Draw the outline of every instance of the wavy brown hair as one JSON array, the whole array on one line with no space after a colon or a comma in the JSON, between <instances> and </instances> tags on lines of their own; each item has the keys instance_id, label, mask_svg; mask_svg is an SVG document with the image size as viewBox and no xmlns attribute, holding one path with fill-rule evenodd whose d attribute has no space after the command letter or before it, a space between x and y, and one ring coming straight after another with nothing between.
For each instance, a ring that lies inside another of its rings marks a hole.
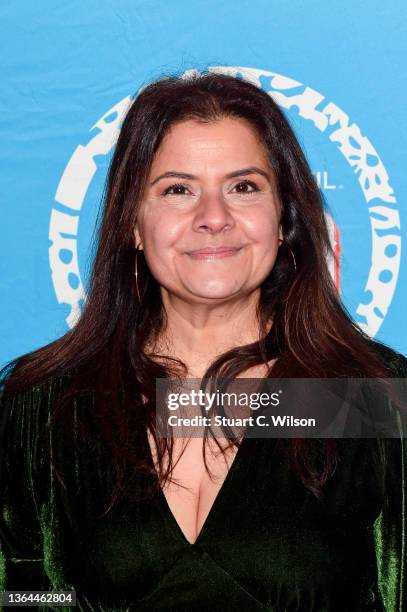
<instances>
[{"instance_id":1,"label":"wavy brown hair","mask_svg":"<svg viewBox=\"0 0 407 612\"><path fill-rule=\"evenodd\" d=\"M158 283L151 274L141 252L139 258L141 304L137 300L134 282L135 253L133 231L137 221L138 209L154 157L166 133L175 123L190 119L209 123L224 118L240 118L250 123L264 146L275 177L282 209L282 224L285 243L279 250L273 269L263 283L257 311L261 340L245 346L238 346L217 357L204 374L204 378L233 378L255 365L266 363L278 356L267 377L386 377L391 375L369 339L353 321L339 299L326 260L332 253L324 211L325 203L289 122L270 95L243 79L217 73L201 72L184 77L166 76L146 86L135 98L125 117L109 171L95 245L95 257L84 310L76 326L54 342L10 362L3 370L5 397L56 377L64 382L59 393L50 427L56 426L57 418L69 415L75 396L88 395L92 397L89 410L109 454L115 477L109 509L120 496L130 495L132 475L152 472L151 462L146 451L131 444L132 432L149 427L155 439L158 453L158 487L171 477L173 441L155 437L155 380L185 374L186 366L180 360L147 353L146 345L155 342L167 325ZM309 490L320 497L324 484L335 469L337 451L334 440L319 441L318 466L313 460L316 441L303 439L283 440L293 470ZM163 463L167 452L170 459L166 470ZM296 272L288 246L296 257ZM140 401L143 393L148 402Z\"/></svg>"}]
</instances>

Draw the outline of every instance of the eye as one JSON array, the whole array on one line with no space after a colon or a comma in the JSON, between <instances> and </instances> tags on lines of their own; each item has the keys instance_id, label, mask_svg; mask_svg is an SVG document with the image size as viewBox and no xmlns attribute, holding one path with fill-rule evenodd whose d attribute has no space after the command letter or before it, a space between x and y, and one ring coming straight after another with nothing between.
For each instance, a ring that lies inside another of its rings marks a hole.
<instances>
[{"instance_id":1,"label":"eye","mask_svg":"<svg viewBox=\"0 0 407 612\"><path fill-rule=\"evenodd\" d=\"M235 185L234 189L238 188L237 193L242 194L249 194L254 193L259 191L259 189L255 183L251 181L245 180L240 182ZM248 190L247 187L251 187L252 189L253 190Z\"/></svg>"},{"instance_id":2,"label":"eye","mask_svg":"<svg viewBox=\"0 0 407 612\"><path fill-rule=\"evenodd\" d=\"M184 185L180 184L175 184L170 186L165 189L162 195L185 195L185 192L181 190L187 190L187 189ZM171 193L171 190L175 191Z\"/></svg>"}]
</instances>

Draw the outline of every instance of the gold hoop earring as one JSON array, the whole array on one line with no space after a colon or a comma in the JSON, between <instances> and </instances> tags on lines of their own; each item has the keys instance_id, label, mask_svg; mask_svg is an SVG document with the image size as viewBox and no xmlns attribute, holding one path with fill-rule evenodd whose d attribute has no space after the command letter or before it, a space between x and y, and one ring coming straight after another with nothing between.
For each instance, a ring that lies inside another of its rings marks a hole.
<instances>
[{"instance_id":1,"label":"gold hoop earring","mask_svg":"<svg viewBox=\"0 0 407 612\"><path fill-rule=\"evenodd\" d=\"M135 267L134 272L136 287L137 295L139 303L140 304L141 304L141 300L138 282L138 254L140 243L136 246L135 251Z\"/></svg>"},{"instance_id":2,"label":"gold hoop earring","mask_svg":"<svg viewBox=\"0 0 407 612\"><path fill-rule=\"evenodd\" d=\"M294 270L295 275L297 272L297 268L296 259L294 253L292 249L289 245L285 240L281 240L280 245L283 244L284 244L285 247L287 247L290 253L293 262Z\"/></svg>"},{"instance_id":3,"label":"gold hoop earring","mask_svg":"<svg viewBox=\"0 0 407 612\"><path fill-rule=\"evenodd\" d=\"M287 243L286 245L289 249L293 262L294 268L294 272L296 275L297 271L297 266L295 256L292 249L291 248Z\"/></svg>"}]
</instances>

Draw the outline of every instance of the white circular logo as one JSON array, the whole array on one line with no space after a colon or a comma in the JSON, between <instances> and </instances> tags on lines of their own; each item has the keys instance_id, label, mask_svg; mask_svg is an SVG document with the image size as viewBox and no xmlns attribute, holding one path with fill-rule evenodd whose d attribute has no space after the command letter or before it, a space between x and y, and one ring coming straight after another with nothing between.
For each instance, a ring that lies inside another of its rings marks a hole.
<instances>
[{"instance_id":1,"label":"white circular logo","mask_svg":"<svg viewBox=\"0 0 407 612\"><path fill-rule=\"evenodd\" d=\"M369 304L360 303L355 311L364 321L358 325L372 337L376 335L387 313L395 291L399 272L401 251L400 219L395 196L389 182L389 177L377 152L367 137L363 136L357 124L351 122L348 115L332 102L326 102L324 96L312 89L292 79L276 73L252 68L215 66L208 68L210 72L241 76L263 89L284 109L298 109L299 116L306 121L310 122L334 144L352 169L357 179L365 201L370 222L371 238L371 263L364 290L370 298ZM81 314L81 307L86 298L79 268L77 241L80 215L84 200L97 169L95 157L108 155L116 144L122 122L133 100L129 95L116 104L103 115L90 130L99 130L86 146L78 145L64 170L55 195L56 206L52 208L49 229L49 238L52 244L49 250L49 260L53 283L58 303L66 304L71 308L66 320L69 327L73 327ZM334 247L338 246L338 229L328 216L329 227ZM332 261L329 267L338 287L338 269ZM184 72L183 78L196 71ZM261 84L266 79L267 87Z\"/></svg>"}]
</instances>

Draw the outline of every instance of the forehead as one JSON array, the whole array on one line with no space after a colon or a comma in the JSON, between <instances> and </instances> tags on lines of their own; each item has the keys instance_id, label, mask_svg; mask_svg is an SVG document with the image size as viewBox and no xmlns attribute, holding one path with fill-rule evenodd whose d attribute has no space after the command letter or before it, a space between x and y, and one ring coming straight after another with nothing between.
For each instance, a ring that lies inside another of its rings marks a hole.
<instances>
[{"instance_id":1,"label":"forehead","mask_svg":"<svg viewBox=\"0 0 407 612\"><path fill-rule=\"evenodd\" d=\"M257 161L268 165L267 152L254 127L244 119L228 117L206 123L192 119L185 120L174 125L167 131L156 153L153 164L156 167L166 163L170 160L174 163L178 160L187 163L210 161L214 163L220 163L233 161L238 164Z\"/></svg>"}]
</instances>

